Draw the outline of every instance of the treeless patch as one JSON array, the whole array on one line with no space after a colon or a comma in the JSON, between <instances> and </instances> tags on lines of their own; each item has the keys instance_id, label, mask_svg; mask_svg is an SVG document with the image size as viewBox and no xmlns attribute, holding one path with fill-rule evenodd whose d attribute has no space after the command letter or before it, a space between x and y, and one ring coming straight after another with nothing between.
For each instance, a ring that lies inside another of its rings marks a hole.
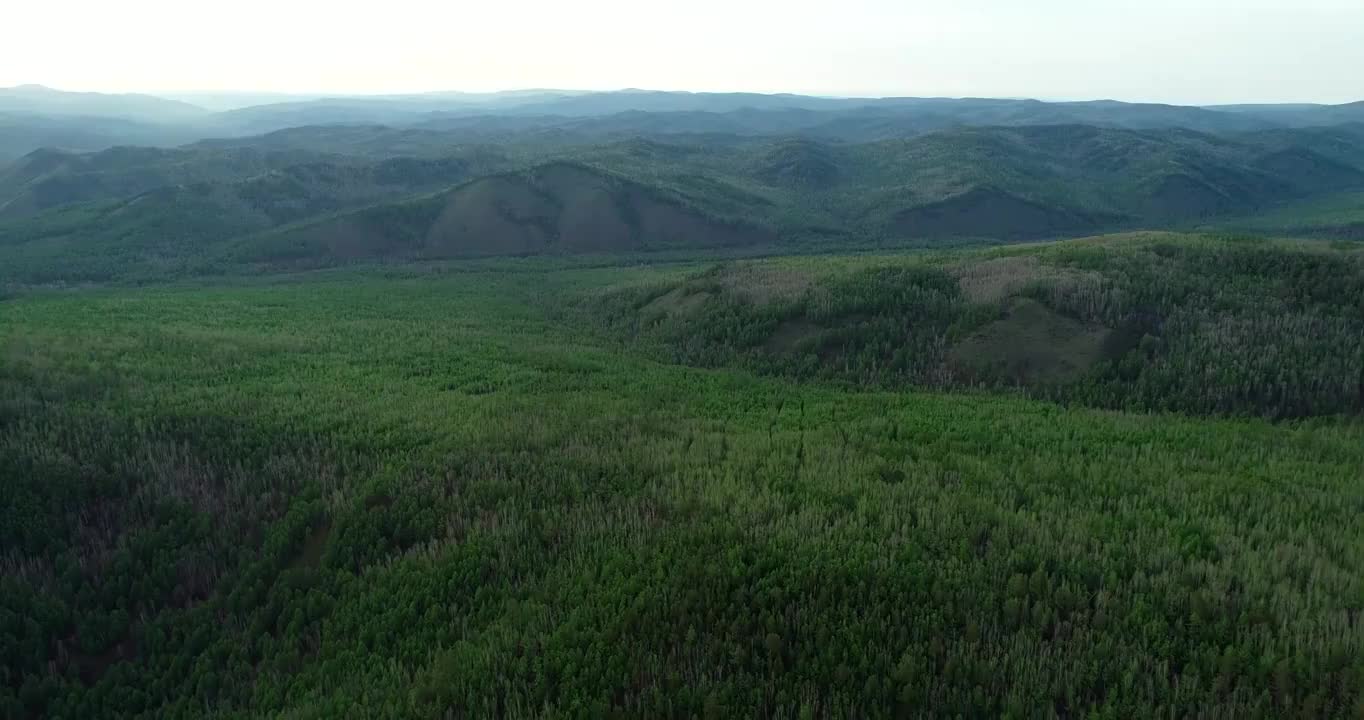
<instances>
[{"instance_id":1,"label":"treeless patch","mask_svg":"<svg viewBox=\"0 0 1364 720\"><path fill-rule=\"evenodd\" d=\"M1047 384L1072 380L1080 376L1102 358L1103 343L1109 332L1106 328L1062 316L1036 301L1028 298L1015 298L1008 303L1003 317L989 324L959 343L949 351L947 360L951 373L967 381L1002 381L1020 385Z\"/></svg>"},{"instance_id":2,"label":"treeless patch","mask_svg":"<svg viewBox=\"0 0 1364 720\"><path fill-rule=\"evenodd\" d=\"M976 303L987 303L996 302L1015 295L1029 286L1040 282L1071 283L1086 280L1098 281L1102 277L1097 273L1044 265L1036 257L1029 255L1019 255L994 258L977 262L967 262L949 269L957 279L963 295L970 301Z\"/></svg>"},{"instance_id":3,"label":"treeless patch","mask_svg":"<svg viewBox=\"0 0 1364 720\"><path fill-rule=\"evenodd\" d=\"M808 273L789 268L784 268L763 264L746 264L729 268L719 276L719 282L725 290L756 305L761 306L776 302L799 299L813 284L814 280Z\"/></svg>"},{"instance_id":4,"label":"treeless patch","mask_svg":"<svg viewBox=\"0 0 1364 720\"><path fill-rule=\"evenodd\" d=\"M686 286L680 286L654 299L641 308L640 315L647 323L668 317L686 316L698 310L713 296L708 292L690 292Z\"/></svg>"}]
</instances>

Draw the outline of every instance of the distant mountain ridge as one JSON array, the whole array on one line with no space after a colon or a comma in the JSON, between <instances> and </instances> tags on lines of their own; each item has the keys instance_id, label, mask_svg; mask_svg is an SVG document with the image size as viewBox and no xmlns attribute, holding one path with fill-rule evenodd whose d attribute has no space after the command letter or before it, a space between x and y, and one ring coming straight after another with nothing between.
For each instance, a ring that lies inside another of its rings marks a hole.
<instances>
[{"instance_id":1,"label":"distant mountain ridge","mask_svg":"<svg viewBox=\"0 0 1364 720\"><path fill-rule=\"evenodd\" d=\"M0 90L0 113L14 116L0 126L0 164L42 146L87 151L123 144L174 145L201 139L250 136L301 126L375 124L404 128L438 129L509 126L520 132L553 133L572 140L590 142L625 133L656 134L719 133L746 135L796 135L851 142L904 137L961 126L1086 124L1134 129L1185 128L1213 133L1336 125L1364 121L1364 102L1336 105L1251 105L1199 107L1113 101L1049 102L1027 99L889 97L881 98L822 97L787 94L676 92L638 90L603 92L544 90L479 93L446 92L380 96L259 96L254 99L281 101L242 106L228 98L204 94L206 104L231 108L215 112L183 101L142 94L73 93L28 85ZM43 129L57 124L70 129L66 134L43 133Z\"/></svg>"},{"instance_id":2,"label":"distant mountain ridge","mask_svg":"<svg viewBox=\"0 0 1364 720\"><path fill-rule=\"evenodd\" d=\"M211 272L261 263L319 267L341 263L497 255L648 252L670 249L1015 242L1127 229L1270 226L1357 237L1361 223L1352 203L1364 189L1364 122L1350 122L1364 105L1239 106L1223 109L1102 101L1072 102L976 98L830 98L742 93L576 92L544 91L298 100L217 113L145 96L102 96L25 87L0 91L0 97L54 114L0 110L0 281L47 282L96 281L148 272ZM181 118L165 121L78 114L90 110Z\"/></svg>"},{"instance_id":3,"label":"distant mountain ridge","mask_svg":"<svg viewBox=\"0 0 1364 720\"><path fill-rule=\"evenodd\" d=\"M188 103L145 94L110 94L87 92L68 92L33 84L0 89L0 112L21 112L39 115L109 117L150 122L173 122L201 118L209 113L204 109Z\"/></svg>"}]
</instances>

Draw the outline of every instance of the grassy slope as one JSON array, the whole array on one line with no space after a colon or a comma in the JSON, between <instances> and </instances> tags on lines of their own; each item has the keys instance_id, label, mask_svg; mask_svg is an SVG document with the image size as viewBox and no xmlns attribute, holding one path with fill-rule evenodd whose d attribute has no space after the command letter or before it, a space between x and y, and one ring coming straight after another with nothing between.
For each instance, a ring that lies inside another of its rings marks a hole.
<instances>
[{"instance_id":1,"label":"grassy slope","mask_svg":"<svg viewBox=\"0 0 1364 720\"><path fill-rule=\"evenodd\" d=\"M0 694L6 712L85 717L142 712L159 717L245 714L429 716L447 708L476 715L665 716L879 716L918 711L984 715L1094 712L1122 718L1142 714L1341 717L1360 708L1358 613L1364 608L1364 549L1356 529L1364 438L1357 423L1280 424L1102 412L981 394L861 392L655 363L588 331L567 301L604 286L654 285L696 272L698 265L589 268L531 258L257 280L230 285L32 295L0 303L0 530L5 536L2 653L11 682ZM791 261L792 265L867 268L885 257ZM761 294L789 292L788 282L745 283ZM51 656L71 675L47 675Z\"/></svg>"}]
</instances>

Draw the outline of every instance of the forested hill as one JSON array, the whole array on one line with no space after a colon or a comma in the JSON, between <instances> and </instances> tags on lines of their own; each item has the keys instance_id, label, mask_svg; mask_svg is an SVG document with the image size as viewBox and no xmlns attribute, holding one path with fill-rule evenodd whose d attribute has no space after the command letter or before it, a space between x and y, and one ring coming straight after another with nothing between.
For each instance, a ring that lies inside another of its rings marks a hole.
<instances>
[{"instance_id":1,"label":"forested hill","mask_svg":"<svg viewBox=\"0 0 1364 720\"><path fill-rule=\"evenodd\" d=\"M685 277L594 294L584 305L613 333L655 350L661 359L709 367L735 366L796 379L832 381L870 388L990 389L1113 409L1260 416L1275 419L1364 414L1364 245L1274 242L1249 238L1140 233L1033 246L832 263L816 258L722 264Z\"/></svg>"}]
</instances>

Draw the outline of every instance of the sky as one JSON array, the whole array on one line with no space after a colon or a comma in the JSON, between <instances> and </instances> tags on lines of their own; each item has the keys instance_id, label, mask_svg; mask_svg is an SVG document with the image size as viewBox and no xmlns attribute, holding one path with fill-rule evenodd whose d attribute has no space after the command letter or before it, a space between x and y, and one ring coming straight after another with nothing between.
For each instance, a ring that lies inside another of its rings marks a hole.
<instances>
[{"instance_id":1,"label":"sky","mask_svg":"<svg viewBox=\"0 0 1364 720\"><path fill-rule=\"evenodd\" d=\"M863 96L967 96L1099 99L1200 104L1243 102L1346 102L1364 99L1364 0L693 0L662 2L647 0L231 0L55 0L7 3L0 16L0 86L35 83L67 90L111 92L250 91L340 94L539 88L787 92Z\"/></svg>"}]
</instances>

